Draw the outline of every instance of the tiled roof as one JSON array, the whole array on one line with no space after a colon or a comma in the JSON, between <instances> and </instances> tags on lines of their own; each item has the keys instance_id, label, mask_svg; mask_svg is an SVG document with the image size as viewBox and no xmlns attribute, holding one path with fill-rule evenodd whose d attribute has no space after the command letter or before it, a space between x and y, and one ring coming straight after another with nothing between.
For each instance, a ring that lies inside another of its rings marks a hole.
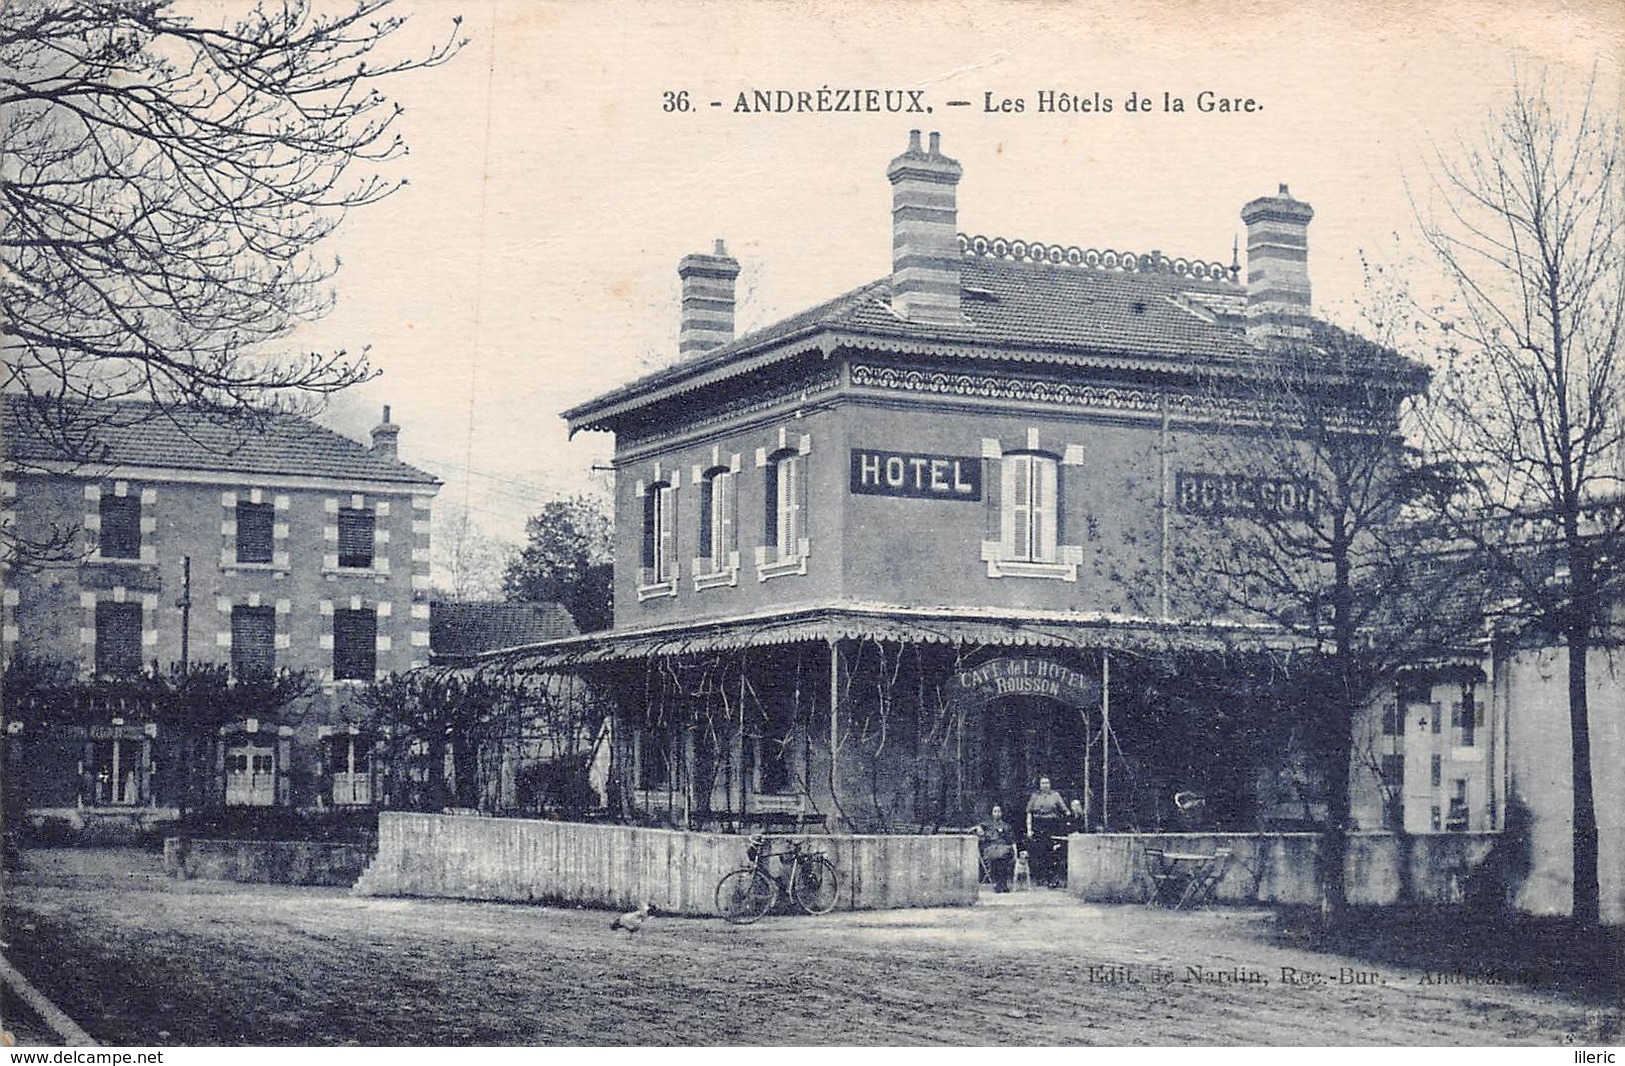
<instances>
[{"instance_id":1,"label":"tiled roof","mask_svg":"<svg viewBox=\"0 0 1625 1066\"><path fill-rule=\"evenodd\" d=\"M578 630L569 612L560 603L452 602L431 603L430 622L430 650L436 658L457 657L517 647L576 635Z\"/></svg>"},{"instance_id":2,"label":"tiled roof","mask_svg":"<svg viewBox=\"0 0 1625 1066\"><path fill-rule=\"evenodd\" d=\"M967 253L959 259L963 324L951 325L909 321L891 310L891 277L870 283L720 347L662 369L563 413L574 429L601 428L621 410L670 391L682 391L700 379L709 380L805 350L816 342L949 357L1006 358L1124 369L1183 372L1220 367L1241 367L1265 357L1246 340L1244 288L1230 281L1169 270L1125 270L1030 261Z\"/></svg>"},{"instance_id":3,"label":"tiled roof","mask_svg":"<svg viewBox=\"0 0 1625 1066\"><path fill-rule=\"evenodd\" d=\"M361 443L295 415L273 415L251 421L187 407L162 407L147 403L121 401L64 408L46 408L22 395L5 395L4 447L8 459L20 462L76 461L112 466L149 467L242 474L293 475L331 479L437 485L438 478L401 461L377 453Z\"/></svg>"}]
</instances>

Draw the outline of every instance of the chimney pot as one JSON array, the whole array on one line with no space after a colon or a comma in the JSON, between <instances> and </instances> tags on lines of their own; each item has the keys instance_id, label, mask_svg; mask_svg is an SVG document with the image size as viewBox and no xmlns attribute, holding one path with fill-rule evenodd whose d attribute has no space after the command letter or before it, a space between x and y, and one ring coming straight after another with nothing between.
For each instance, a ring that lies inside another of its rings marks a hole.
<instances>
[{"instance_id":1,"label":"chimney pot","mask_svg":"<svg viewBox=\"0 0 1625 1066\"><path fill-rule=\"evenodd\" d=\"M940 133L931 132L929 155L920 152L920 130L911 130L908 149L890 162L886 175L893 188L893 242L892 310L909 321L955 325L964 322L960 302L960 250L958 240L956 190L963 170L957 161L940 154Z\"/></svg>"},{"instance_id":2,"label":"chimney pot","mask_svg":"<svg viewBox=\"0 0 1625 1066\"><path fill-rule=\"evenodd\" d=\"M681 298L679 332L679 356L690 356L728 344L734 337L735 285L740 268L737 260L728 255L724 239L715 239L712 254L697 253L682 257L677 271L681 282Z\"/></svg>"},{"instance_id":3,"label":"chimney pot","mask_svg":"<svg viewBox=\"0 0 1625 1066\"><path fill-rule=\"evenodd\" d=\"M371 429L372 451L379 456L390 459L398 459L398 439L401 427L391 422L391 409L389 405L383 405L382 421Z\"/></svg>"}]
</instances>

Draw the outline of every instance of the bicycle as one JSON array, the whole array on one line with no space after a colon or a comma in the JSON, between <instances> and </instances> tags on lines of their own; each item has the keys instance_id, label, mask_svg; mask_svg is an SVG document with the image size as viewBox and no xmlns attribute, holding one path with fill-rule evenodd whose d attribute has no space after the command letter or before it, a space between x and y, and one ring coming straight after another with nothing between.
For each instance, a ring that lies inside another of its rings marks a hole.
<instances>
[{"instance_id":1,"label":"bicycle","mask_svg":"<svg viewBox=\"0 0 1625 1066\"><path fill-rule=\"evenodd\" d=\"M809 915L823 915L834 909L839 891L839 878L833 863L821 852L808 850L804 842L787 839L785 850L774 850L766 834L752 834L746 855L751 865L729 872L719 881L716 891L716 909L730 924L750 924L772 910L782 896L786 896ZM769 860L780 859L780 873L776 876L769 872Z\"/></svg>"}]
</instances>

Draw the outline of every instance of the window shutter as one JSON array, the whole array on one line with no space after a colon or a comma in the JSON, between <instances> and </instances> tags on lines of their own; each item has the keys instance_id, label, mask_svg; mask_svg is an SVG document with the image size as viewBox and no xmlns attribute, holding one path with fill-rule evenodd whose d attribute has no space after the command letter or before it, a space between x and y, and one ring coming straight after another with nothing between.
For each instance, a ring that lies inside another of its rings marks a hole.
<instances>
[{"instance_id":1,"label":"window shutter","mask_svg":"<svg viewBox=\"0 0 1625 1066\"><path fill-rule=\"evenodd\" d=\"M717 495L722 486L719 484L724 475L714 474L700 479L699 527L698 550L699 557L703 559L713 559L713 509L717 504Z\"/></svg>"},{"instance_id":2,"label":"window shutter","mask_svg":"<svg viewBox=\"0 0 1625 1066\"><path fill-rule=\"evenodd\" d=\"M376 674L376 615L372 609L335 611L333 623L334 634L333 671L335 680L355 680L374 681Z\"/></svg>"},{"instance_id":3,"label":"window shutter","mask_svg":"<svg viewBox=\"0 0 1625 1066\"><path fill-rule=\"evenodd\" d=\"M789 543L790 554L799 554L801 541L808 538L809 498L808 475L808 457L804 454L794 459L795 471L795 527L794 536Z\"/></svg>"},{"instance_id":4,"label":"window shutter","mask_svg":"<svg viewBox=\"0 0 1625 1066\"><path fill-rule=\"evenodd\" d=\"M99 544L100 554L105 558L137 558L140 554L141 537L140 530L140 500L138 495L117 496L104 494L99 502L100 521Z\"/></svg>"},{"instance_id":5,"label":"window shutter","mask_svg":"<svg viewBox=\"0 0 1625 1066\"><path fill-rule=\"evenodd\" d=\"M231 660L234 674L240 678L262 678L274 673L275 653L275 616L273 607L233 607L231 618L232 636Z\"/></svg>"},{"instance_id":6,"label":"window shutter","mask_svg":"<svg viewBox=\"0 0 1625 1066\"><path fill-rule=\"evenodd\" d=\"M236 558L239 563L271 563L273 559L273 542L274 508L271 504L237 503L235 509L236 531Z\"/></svg>"},{"instance_id":7,"label":"window shutter","mask_svg":"<svg viewBox=\"0 0 1625 1066\"><path fill-rule=\"evenodd\" d=\"M779 492L779 463L768 462L765 467L765 485L764 544L771 550L775 548L778 542Z\"/></svg>"},{"instance_id":8,"label":"window shutter","mask_svg":"<svg viewBox=\"0 0 1625 1066\"><path fill-rule=\"evenodd\" d=\"M370 568L374 563L374 516L371 510L347 508L340 510L338 518L339 550L339 566L345 568Z\"/></svg>"},{"instance_id":9,"label":"window shutter","mask_svg":"<svg viewBox=\"0 0 1625 1066\"><path fill-rule=\"evenodd\" d=\"M1057 545L1067 543L1065 528L1065 484L1067 475L1065 463L1050 463L1053 477L1053 498L1051 506L1053 521L1052 544ZM1052 550L1051 558L1055 557Z\"/></svg>"},{"instance_id":10,"label":"window shutter","mask_svg":"<svg viewBox=\"0 0 1625 1066\"><path fill-rule=\"evenodd\" d=\"M1034 561L1055 562L1057 538L1058 469L1053 459L1034 457L1032 461L1034 483L1033 488L1034 510Z\"/></svg>"},{"instance_id":11,"label":"window shutter","mask_svg":"<svg viewBox=\"0 0 1625 1066\"><path fill-rule=\"evenodd\" d=\"M95 649L96 671L99 675L123 676L138 673L141 668L142 607L140 603L104 601L96 604L96 632Z\"/></svg>"},{"instance_id":12,"label":"window shutter","mask_svg":"<svg viewBox=\"0 0 1625 1066\"><path fill-rule=\"evenodd\" d=\"M675 547L676 507L677 490L669 485L659 490L659 502L661 509L660 538L657 581L668 581L674 573Z\"/></svg>"},{"instance_id":13,"label":"window shutter","mask_svg":"<svg viewBox=\"0 0 1625 1066\"><path fill-rule=\"evenodd\" d=\"M1004 464L1002 489L1006 501L1001 529L1002 556L1011 559L1026 559L1030 550L1030 462L1027 456L1009 457Z\"/></svg>"},{"instance_id":14,"label":"window shutter","mask_svg":"<svg viewBox=\"0 0 1625 1066\"><path fill-rule=\"evenodd\" d=\"M655 566L656 498L657 489L650 487L645 491L643 503L643 527L642 568L647 571Z\"/></svg>"},{"instance_id":15,"label":"window shutter","mask_svg":"<svg viewBox=\"0 0 1625 1066\"><path fill-rule=\"evenodd\" d=\"M720 475L718 487L721 493L719 509L721 513L721 528L720 544L724 552L732 553L738 550L735 515L737 504L737 478L733 473ZM727 559L719 560L719 564L728 563Z\"/></svg>"},{"instance_id":16,"label":"window shutter","mask_svg":"<svg viewBox=\"0 0 1625 1066\"><path fill-rule=\"evenodd\" d=\"M984 541L1003 541L1002 528L1003 515L1002 510L1002 462L996 458L983 458L982 463L982 480L985 508L985 518Z\"/></svg>"}]
</instances>

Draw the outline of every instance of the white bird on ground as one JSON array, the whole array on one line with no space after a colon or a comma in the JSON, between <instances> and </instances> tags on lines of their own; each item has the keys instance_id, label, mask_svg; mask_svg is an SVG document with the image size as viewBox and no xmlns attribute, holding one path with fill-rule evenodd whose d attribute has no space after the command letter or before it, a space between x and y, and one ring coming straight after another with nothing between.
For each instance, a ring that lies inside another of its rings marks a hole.
<instances>
[{"instance_id":1,"label":"white bird on ground","mask_svg":"<svg viewBox=\"0 0 1625 1066\"><path fill-rule=\"evenodd\" d=\"M631 936L639 931L651 913L652 903L645 902L636 910L622 914L612 921L609 929L614 930L625 929Z\"/></svg>"}]
</instances>

